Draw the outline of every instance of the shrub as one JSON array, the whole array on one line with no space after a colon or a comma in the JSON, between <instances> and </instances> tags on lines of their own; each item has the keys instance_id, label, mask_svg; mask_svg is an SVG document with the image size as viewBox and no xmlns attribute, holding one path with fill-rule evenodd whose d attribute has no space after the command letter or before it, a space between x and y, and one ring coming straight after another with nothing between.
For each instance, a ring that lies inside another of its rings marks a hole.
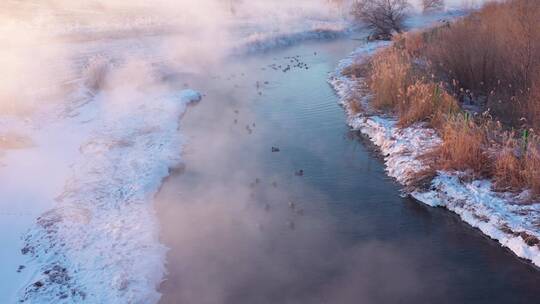
<instances>
[{"instance_id":1,"label":"shrub","mask_svg":"<svg viewBox=\"0 0 540 304\"><path fill-rule=\"evenodd\" d=\"M379 39L390 39L394 32L401 33L404 28L404 22L407 15L407 11L409 7L409 3L405 0L356 0L353 4L352 9L352 13L355 19L363 23L374 32L375 37Z\"/></svg>"}]
</instances>

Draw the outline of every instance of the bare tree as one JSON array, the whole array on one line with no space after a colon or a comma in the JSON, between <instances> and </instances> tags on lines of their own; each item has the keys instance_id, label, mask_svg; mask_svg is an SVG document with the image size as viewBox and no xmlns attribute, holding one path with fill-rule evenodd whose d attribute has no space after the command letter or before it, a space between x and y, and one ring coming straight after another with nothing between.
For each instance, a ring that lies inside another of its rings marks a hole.
<instances>
[{"instance_id":1,"label":"bare tree","mask_svg":"<svg viewBox=\"0 0 540 304\"><path fill-rule=\"evenodd\" d=\"M423 11L426 12L439 11L444 9L445 5L445 1L443 0L422 0Z\"/></svg>"},{"instance_id":2,"label":"bare tree","mask_svg":"<svg viewBox=\"0 0 540 304\"><path fill-rule=\"evenodd\" d=\"M353 3L352 13L355 19L367 25L373 32L373 37L376 39L391 39L393 32L401 33L404 29L404 22L407 16L408 9L410 5L407 0L357 0Z\"/></svg>"}]
</instances>

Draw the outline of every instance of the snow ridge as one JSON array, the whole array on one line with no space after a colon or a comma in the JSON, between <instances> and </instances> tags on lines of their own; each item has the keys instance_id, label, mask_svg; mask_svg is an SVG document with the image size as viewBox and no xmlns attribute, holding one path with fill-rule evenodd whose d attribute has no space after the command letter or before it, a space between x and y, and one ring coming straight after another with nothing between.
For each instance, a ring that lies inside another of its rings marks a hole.
<instances>
[{"instance_id":1,"label":"snow ridge","mask_svg":"<svg viewBox=\"0 0 540 304\"><path fill-rule=\"evenodd\" d=\"M34 272L25 288L20 291L20 301L35 303L77 303L83 300L93 303L153 303L158 301L160 296L156 289L162 278L164 271L165 248L158 241L158 225L151 202L153 196L158 190L162 179L169 175L169 168L179 165L182 139L178 131L180 118L189 102L200 99L200 94L190 90L171 93L138 94L132 87L121 87L112 92L98 94L93 101L85 104L72 122L75 129L81 124L88 123L88 136L79 148L80 155L72 168L72 175L67 182L63 192L57 199L57 205L40 216L25 238L22 253L28 255ZM129 106L112 102L111 93L129 97Z\"/></svg>"},{"instance_id":2,"label":"snow ridge","mask_svg":"<svg viewBox=\"0 0 540 304\"><path fill-rule=\"evenodd\" d=\"M236 55L252 54L253 53L262 52L277 48L290 46L303 41L313 40L334 39L344 36L351 32L353 28L350 24L343 22L335 23L331 22L314 25L310 28L298 31L288 32L262 32L254 33L245 38L237 47L235 47L232 53Z\"/></svg>"}]
</instances>

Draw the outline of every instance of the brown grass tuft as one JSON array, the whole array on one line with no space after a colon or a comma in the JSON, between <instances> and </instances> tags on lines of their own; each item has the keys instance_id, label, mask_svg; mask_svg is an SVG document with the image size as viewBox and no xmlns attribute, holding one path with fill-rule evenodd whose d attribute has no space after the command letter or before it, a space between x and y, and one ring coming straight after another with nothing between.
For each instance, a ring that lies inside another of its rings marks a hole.
<instances>
[{"instance_id":1,"label":"brown grass tuft","mask_svg":"<svg viewBox=\"0 0 540 304\"><path fill-rule=\"evenodd\" d=\"M533 198L540 198L540 142L537 136L524 131L524 134L520 137L516 136L513 132L504 132L504 145L502 150L495 155L493 175L496 190L505 191L520 191L526 188L531 190Z\"/></svg>"},{"instance_id":2,"label":"brown grass tuft","mask_svg":"<svg viewBox=\"0 0 540 304\"><path fill-rule=\"evenodd\" d=\"M416 83L407 87L407 93L406 97L400 105L398 111L400 115L399 126L405 127L417 122L423 121L428 122L435 128L441 128L445 121L447 116L455 114L460 111L459 105L455 99L441 88L438 83L417 81Z\"/></svg>"},{"instance_id":3,"label":"brown grass tuft","mask_svg":"<svg viewBox=\"0 0 540 304\"><path fill-rule=\"evenodd\" d=\"M525 158L524 170L524 175L528 188L531 189L533 197L540 200L540 139L537 137L533 137L528 145L527 154Z\"/></svg>"},{"instance_id":4,"label":"brown grass tuft","mask_svg":"<svg viewBox=\"0 0 540 304\"><path fill-rule=\"evenodd\" d=\"M517 191L526 184L526 179L524 175L524 163L517 154L516 147L517 145L514 139L510 139L500 153L496 157L494 167L494 183L495 189L502 191Z\"/></svg>"},{"instance_id":5,"label":"brown grass tuft","mask_svg":"<svg viewBox=\"0 0 540 304\"><path fill-rule=\"evenodd\" d=\"M485 130L466 115L456 115L445 122L441 134L443 141L442 145L434 151L436 161L433 165L439 170L458 171L468 172L473 177L477 178L489 175L490 164L490 160L486 152L487 138Z\"/></svg>"}]
</instances>

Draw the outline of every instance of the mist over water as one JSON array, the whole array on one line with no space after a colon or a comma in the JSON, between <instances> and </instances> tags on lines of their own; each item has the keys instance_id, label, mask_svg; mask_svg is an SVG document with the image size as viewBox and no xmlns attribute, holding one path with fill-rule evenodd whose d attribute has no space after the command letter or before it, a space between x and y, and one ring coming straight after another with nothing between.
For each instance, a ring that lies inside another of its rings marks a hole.
<instances>
[{"instance_id":1,"label":"mist over water","mask_svg":"<svg viewBox=\"0 0 540 304\"><path fill-rule=\"evenodd\" d=\"M95 56L103 57L118 64L134 59L143 60L152 65L164 65L168 69L190 73L203 73L233 52L248 52L243 47L260 49L283 44L283 36L320 30L335 32L343 31L347 26L349 1L304 0L296 1L284 1L202 0L198 1L186 0L129 1L119 0L106 1L102 0L69 1L65 0L23 1L7 0L0 3L0 40L3 46L0 50L0 63L4 72L0 79L0 113L27 113L44 104L62 101L72 102L77 80L84 76L84 69ZM461 6L464 0L452 0L447 3L449 7ZM418 1L412 1L414 10L418 10ZM306 35L297 35L295 40L301 40Z\"/></svg>"},{"instance_id":2,"label":"mist over water","mask_svg":"<svg viewBox=\"0 0 540 304\"><path fill-rule=\"evenodd\" d=\"M162 286L162 303L355 303L392 303L399 299L425 298L421 293L432 284L427 272L420 273L416 260L401 252L398 245L374 240L358 244L348 242L337 231L336 220L320 211L328 209L324 195L299 182L294 183L302 193L301 201L291 200L291 193L278 176L273 178L255 168L252 161L242 153L231 152L237 149L213 143L205 147L211 153L197 151L195 157L189 156L186 172L180 177L173 178L175 194L163 194L157 203L167 205L158 209L164 230L163 242L171 249L168 257L169 275ZM224 135L213 129L212 137L221 140ZM365 226L369 232L370 222L359 222L357 226ZM271 186L274 179L279 181L278 187ZM163 196L172 201L163 203ZM307 200L313 196L319 200ZM233 145L242 143L231 141Z\"/></svg>"},{"instance_id":3,"label":"mist over water","mask_svg":"<svg viewBox=\"0 0 540 304\"><path fill-rule=\"evenodd\" d=\"M350 17L348 11L349 1L304 0L296 1L284 1L202 0L198 1L186 0L129 1L119 0L106 1L102 0L69 1L65 0L23 1L7 0L0 3L0 40L3 46L0 50L2 69L0 111L27 112L44 103L43 96L49 101L70 99L69 90L74 81L84 76L81 70L95 55L119 62L134 57L139 60L146 60L150 64L165 64L167 68L179 71L202 73L235 50L247 45L258 45L259 41L267 47L272 45L272 39L287 35L318 30L342 31ZM447 3L450 8L461 5L464 0L452 0ZM412 1L414 8L418 10L418 1Z\"/></svg>"},{"instance_id":4,"label":"mist over water","mask_svg":"<svg viewBox=\"0 0 540 304\"><path fill-rule=\"evenodd\" d=\"M250 59L222 65L218 73L221 81L201 85L207 94L202 103L190 109L182 124L188 143L185 153L185 169L167 181L157 198L157 206L162 228L162 242L170 248L167 258L168 275L159 290L163 293L161 303L199 303L204 304L245 303L394 303L401 300L411 302L442 297L445 292L443 275L434 280L432 270L422 271L422 266L415 257L417 253L401 251L400 244L367 237L363 242L353 242L341 231L343 223L333 215L330 205L334 198L293 172L299 168L289 163L291 154L301 157L301 153L291 150L293 146L279 139L286 130L270 125L268 120L283 118L257 112L262 103L280 108L274 99L288 98L273 92L293 78L300 77L310 72L294 72L288 77L280 76L280 72L260 71L273 57L269 55L264 60ZM313 85L324 84L325 73L320 73L321 61L308 48L304 48L301 58L307 61L317 76L303 79ZM374 226L372 220L367 218L354 224L368 235ZM319 151L309 151L326 158L324 148ZM305 171L314 174L313 164L309 164ZM411 240L421 250L423 241ZM301 87L298 92L288 90L292 96L303 93ZM281 148L280 152L270 152L273 145ZM325 89L313 93L325 95Z\"/></svg>"},{"instance_id":5,"label":"mist over water","mask_svg":"<svg viewBox=\"0 0 540 304\"><path fill-rule=\"evenodd\" d=\"M92 50L99 55L116 59L144 54L151 57L149 61L164 61L182 71L201 69L230 53L232 48L240 46L243 40L273 33L283 33L309 30L321 24L339 22L342 17L338 8L324 1L232 1L204 0L198 1L184 0L176 1L166 0L148 1L98 0L70 1L63 0L27 1L8 0L1 3L0 39L4 46L1 51L3 67L6 72L16 72L17 77L2 76L2 92L17 92L29 83L38 88L59 85L49 78L56 75L77 78L81 68L69 60L76 56L91 55ZM129 41L136 40L136 44L120 46L119 40ZM81 47L86 48L81 55ZM76 75L65 75L70 72Z\"/></svg>"},{"instance_id":6,"label":"mist over water","mask_svg":"<svg viewBox=\"0 0 540 304\"><path fill-rule=\"evenodd\" d=\"M534 294L534 285L540 281L535 270L516 260L512 254L503 250L443 210L427 208L400 196L399 186L386 177L382 163L376 160L377 152L366 149L341 121L343 114L330 87L326 83L327 73L357 44L345 38L331 42L308 43L224 62L212 77L219 81L208 82L204 77L192 80L206 95L201 103L190 109L180 124L188 142L184 154L185 166L180 173L169 178L155 200L161 224L161 240L169 249L167 256L167 274L159 289L162 294L161 303L395 303L491 303L495 301L521 301ZM310 69L298 69L283 73L268 66L285 64L295 55ZM294 175L298 169L305 169L304 177ZM272 152L271 147L280 147L280 152Z\"/></svg>"},{"instance_id":7,"label":"mist over water","mask_svg":"<svg viewBox=\"0 0 540 304\"><path fill-rule=\"evenodd\" d=\"M52 234L39 223L26 236L44 261L26 281L9 289L21 288L21 298L54 302L66 291L57 281L38 289L35 282L51 283L43 273L53 266L67 267L71 282L67 292L78 291L72 302L96 295L101 286L110 286L111 301L121 303L141 297L151 302L160 298L154 289L163 275L162 253L151 212L133 207L133 196L142 206L160 180L166 163L178 164L181 155L185 170L168 180L157 200L163 244L170 248L167 262L168 276L159 289L163 303L370 303L420 302L444 298L446 277L437 267L425 268L431 261L422 250L430 240L409 238L390 242L379 236L352 241L343 230L344 222L334 216L334 196L324 185L308 178L319 166L305 167L300 160L280 156L287 151L277 132L285 132L292 126L268 125L269 121L295 113L301 129L313 130L314 125L301 125L302 119L321 110L308 105L303 111L275 113L269 110L266 123L251 103L265 97L267 91L291 85L285 92L274 97L291 101L303 82L325 87L326 73L357 44L337 45L332 61L317 57L309 46L300 53L311 69L289 79L262 71L272 60L271 53L262 61L246 54L275 50L314 38L339 37L347 30L347 6L338 6L327 1L222 1L212 0L104 1L30 0L26 1L3 1L0 5L0 64L4 72L0 77L0 136L11 138L26 148L49 144L57 148L39 150L31 163L42 192L21 182L19 188L50 205L45 217L55 225L62 222L61 233ZM172 105L160 101L185 88L199 89L205 95L201 103L189 108L176 135L176 125L155 114L171 112ZM291 153L299 157L318 158L322 169L331 143L314 140ZM376 218L352 216L355 233L370 235L378 230ZM29 171L18 158L8 166L21 181ZM343 124L342 112L327 111L339 115L326 118L324 110L318 125ZM146 134L156 134L156 140L136 146ZM15 149L0 142L0 165L4 153ZM306 168L306 178L293 175L300 168ZM268 157L272 144L283 150ZM328 170L312 176L332 176L336 171ZM96 242L102 250L98 253L79 249L95 249ZM331 92L312 90L314 97ZM100 196L101 191L119 197ZM293 134L307 137L310 131ZM77 125L57 124L65 120ZM159 175L148 174L158 167ZM153 149L164 145L171 150ZM66 243L76 249L65 250ZM379 177L385 175L379 165ZM355 193L363 200L364 192Z\"/></svg>"},{"instance_id":8,"label":"mist over water","mask_svg":"<svg viewBox=\"0 0 540 304\"><path fill-rule=\"evenodd\" d=\"M183 112L184 100L176 93L191 86L191 78L197 75L209 75L228 56L251 45L274 46L276 39L320 28L343 29L341 17L334 15L325 2L300 1L293 4L283 1L243 2L233 8L225 1L135 1L30 1L3 1L0 5L0 63L4 72L0 77L0 180L5 186L1 195L2 230L15 226L17 237L2 235L0 240L3 248L0 268L9 270L0 285L0 300L45 302L90 300L123 303L131 301L155 302L159 296L154 287L163 275L163 247L158 243L156 220L150 210L150 199L169 167L179 163L183 144L174 114Z\"/></svg>"}]
</instances>

